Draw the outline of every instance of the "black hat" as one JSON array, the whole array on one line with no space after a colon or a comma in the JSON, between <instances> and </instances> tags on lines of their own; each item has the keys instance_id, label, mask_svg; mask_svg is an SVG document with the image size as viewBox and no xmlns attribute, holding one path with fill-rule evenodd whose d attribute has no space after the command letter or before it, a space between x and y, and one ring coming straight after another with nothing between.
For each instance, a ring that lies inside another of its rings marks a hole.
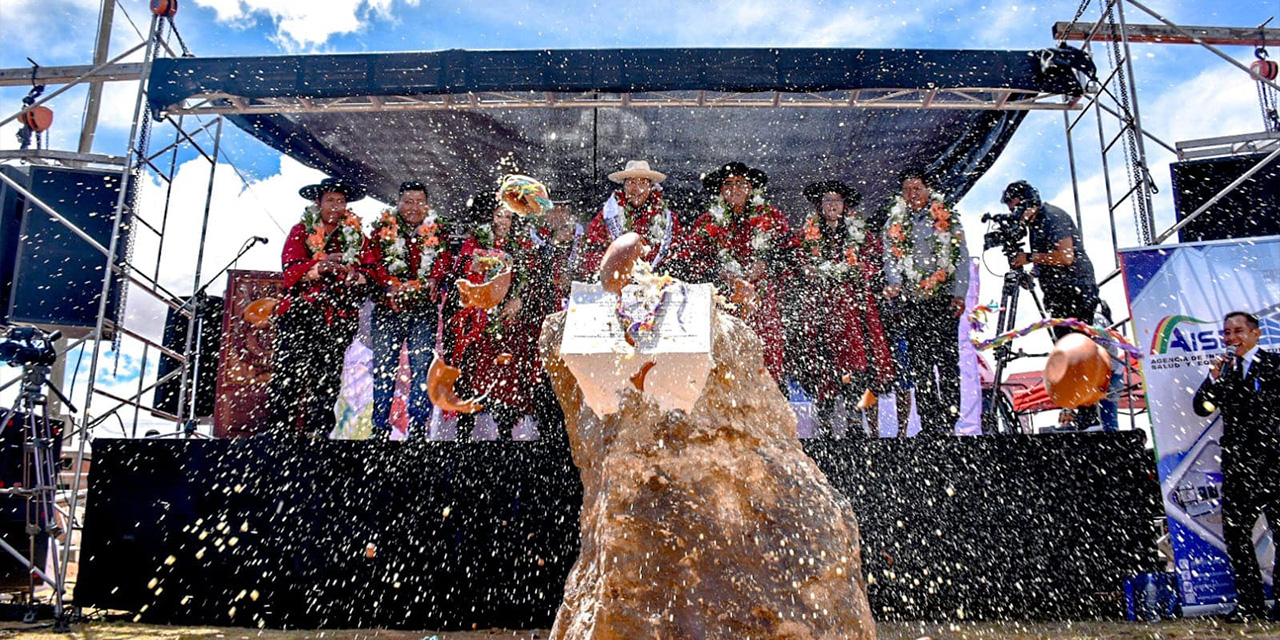
<instances>
[{"instance_id":1,"label":"black hat","mask_svg":"<svg viewBox=\"0 0 1280 640\"><path fill-rule=\"evenodd\" d=\"M409 180L401 183L398 190L398 195L402 195L407 191L419 191L429 195L429 191L424 183L417 180Z\"/></svg>"},{"instance_id":2,"label":"black hat","mask_svg":"<svg viewBox=\"0 0 1280 640\"><path fill-rule=\"evenodd\" d=\"M823 195L827 193L835 193L844 198L847 209L851 209L859 205L862 199L859 192L855 189L838 180L826 180L809 184L803 188L803 195L815 206L819 206Z\"/></svg>"},{"instance_id":3,"label":"black hat","mask_svg":"<svg viewBox=\"0 0 1280 640\"><path fill-rule=\"evenodd\" d=\"M344 194L348 203L357 201L365 197L365 189L350 183L341 178L325 178L320 183L305 186L299 190L299 195L305 199L318 202L325 193L334 192Z\"/></svg>"},{"instance_id":4,"label":"black hat","mask_svg":"<svg viewBox=\"0 0 1280 640\"><path fill-rule=\"evenodd\" d=\"M761 170L748 167L745 163L735 161L724 164L716 170L706 174L702 178L702 184L708 192L718 193L725 180L732 176L740 176L746 178L754 189L762 188L768 183L768 175Z\"/></svg>"},{"instance_id":5,"label":"black hat","mask_svg":"<svg viewBox=\"0 0 1280 640\"><path fill-rule=\"evenodd\" d=\"M476 194L467 200L467 209L465 215L467 223L474 225L486 224L492 220L493 212L500 205L494 193L487 191L483 191Z\"/></svg>"}]
</instances>

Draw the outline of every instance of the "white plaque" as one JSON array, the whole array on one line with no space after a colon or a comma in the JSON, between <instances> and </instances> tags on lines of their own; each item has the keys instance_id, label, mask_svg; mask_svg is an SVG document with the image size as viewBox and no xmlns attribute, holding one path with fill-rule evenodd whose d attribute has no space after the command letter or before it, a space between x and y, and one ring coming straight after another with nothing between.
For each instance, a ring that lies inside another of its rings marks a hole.
<instances>
[{"instance_id":1,"label":"white plaque","mask_svg":"<svg viewBox=\"0 0 1280 640\"><path fill-rule=\"evenodd\" d=\"M648 366L648 372L643 377L643 392L657 402L661 410L691 410L701 394L712 366L711 351L712 285L675 283L666 288L651 331L645 332L634 346L627 341L622 323L617 314L618 296L607 292L598 284L573 282L560 352L561 357L577 380L587 405L600 417L618 412L620 391L636 388L633 378Z\"/></svg>"}]
</instances>

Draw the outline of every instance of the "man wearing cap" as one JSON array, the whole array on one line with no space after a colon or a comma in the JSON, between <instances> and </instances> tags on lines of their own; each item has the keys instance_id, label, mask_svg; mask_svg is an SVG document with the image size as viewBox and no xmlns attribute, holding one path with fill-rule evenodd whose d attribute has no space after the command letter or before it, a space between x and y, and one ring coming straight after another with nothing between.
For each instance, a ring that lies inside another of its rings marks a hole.
<instances>
[{"instance_id":1,"label":"man wearing cap","mask_svg":"<svg viewBox=\"0 0 1280 640\"><path fill-rule=\"evenodd\" d=\"M794 305L793 333L796 339L794 375L817 400L818 422L814 437L821 437L832 428L837 407L843 403L849 420L848 437L862 437L858 406L866 391L880 394L890 390L894 376L893 357L881 321L879 294L883 287L882 243L856 209L862 197L855 189L839 181L829 180L808 184L802 192L816 210L806 218L798 238L803 277L795 291L799 303ZM867 415L873 433L879 433L874 410Z\"/></svg>"},{"instance_id":2,"label":"man wearing cap","mask_svg":"<svg viewBox=\"0 0 1280 640\"><path fill-rule=\"evenodd\" d=\"M737 306L737 312L764 342L764 359L767 368L777 381L782 380L785 345L785 337L780 293L795 259L795 246L787 220L778 209L766 201L763 191L769 177L762 171L738 162L730 162L703 176L703 186L711 197L707 211L696 220L683 252L692 280L699 282L716 282Z\"/></svg>"},{"instance_id":3,"label":"man wearing cap","mask_svg":"<svg viewBox=\"0 0 1280 640\"><path fill-rule=\"evenodd\" d=\"M359 218L347 208L348 203L364 198L364 189L336 178L327 178L319 183L303 187L298 194L314 203L306 207L302 220L291 229L282 251L283 295L275 310L278 317L273 370L267 402L268 431L287 434L305 433L324 438L336 426L335 406L340 389L344 353L355 335L359 307L366 295L367 267L363 262L366 241Z\"/></svg>"},{"instance_id":4,"label":"man wearing cap","mask_svg":"<svg viewBox=\"0 0 1280 640\"><path fill-rule=\"evenodd\" d=\"M920 168L910 168L899 174L900 195L895 197L884 231L886 287L886 296L900 300L902 307L902 325L908 341L908 361L915 387L917 410L922 422L920 436L953 435L960 408L958 319L964 310L964 300L969 284L969 255L958 215L949 207L941 193L934 191L928 173Z\"/></svg>"},{"instance_id":5,"label":"man wearing cap","mask_svg":"<svg viewBox=\"0 0 1280 640\"><path fill-rule=\"evenodd\" d=\"M427 381L437 325L438 284L444 276L450 259L442 240L446 237L442 222L430 208L427 187L419 181L408 181L400 185L397 206L384 212L374 226L366 257L379 291L375 291L372 319L373 365L373 409L372 420L375 438L385 438L390 431L390 413L399 366L402 347L407 348L411 377L407 408L410 436L423 437L432 408L427 392Z\"/></svg>"},{"instance_id":6,"label":"man wearing cap","mask_svg":"<svg viewBox=\"0 0 1280 640\"><path fill-rule=\"evenodd\" d=\"M609 174L608 179L620 185L604 203L600 212L593 218L583 238L580 273L587 277L595 274L607 248L615 239L632 230L645 238L651 248L645 259L656 269L679 249L675 246L680 237L679 220L668 208L662 195L660 184L666 178L665 174L650 169L648 161L628 161L623 170Z\"/></svg>"}]
</instances>

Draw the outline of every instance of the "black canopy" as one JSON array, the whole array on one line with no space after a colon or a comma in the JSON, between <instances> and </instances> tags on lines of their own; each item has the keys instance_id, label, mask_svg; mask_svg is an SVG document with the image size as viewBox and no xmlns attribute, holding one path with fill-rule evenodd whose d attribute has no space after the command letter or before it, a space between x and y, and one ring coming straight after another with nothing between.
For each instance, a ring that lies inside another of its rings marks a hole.
<instances>
[{"instance_id":1,"label":"black canopy","mask_svg":"<svg viewBox=\"0 0 1280 640\"><path fill-rule=\"evenodd\" d=\"M799 190L805 183L824 178L840 179L861 189L867 210L886 200L898 169L910 163L930 166L949 196L958 200L996 158L1029 108L1061 108L1082 91L1073 68L1056 64L1053 51L976 51L876 49L615 49L535 51L456 51L157 60L149 84L149 100L154 111L228 113L234 123L280 151L325 172L364 184L375 195L389 201L401 181L416 177L431 186L433 204L447 212L460 211L470 194L494 189L502 174L517 171L543 179L555 198L573 200L584 215L599 206L611 185L604 176L631 159L643 159L670 176L664 185L683 216L691 216L704 200L697 177L725 162L737 159L770 173L770 198L794 217L809 209Z\"/></svg>"}]
</instances>

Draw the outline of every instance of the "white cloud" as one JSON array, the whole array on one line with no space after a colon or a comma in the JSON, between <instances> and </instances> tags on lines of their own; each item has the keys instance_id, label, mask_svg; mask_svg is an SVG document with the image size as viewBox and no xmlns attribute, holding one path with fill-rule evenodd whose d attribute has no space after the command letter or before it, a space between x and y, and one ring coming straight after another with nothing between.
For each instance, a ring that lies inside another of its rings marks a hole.
<instances>
[{"instance_id":1,"label":"white cloud","mask_svg":"<svg viewBox=\"0 0 1280 640\"><path fill-rule=\"evenodd\" d=\"M91 57L94 36L100 4L99 0L57 0L50 2L39 0L4 0L0 5L0 23L3 27L4 47L11 52L20 51L26 52L39 63L48 65L64 63L49 61L77 53L87 59ZM15 66L24 62L19 58L9 62Z\"/></svg>"},{"instance_id":2,"label":"white cloud","mask_svg":"<svg viewBox=\"0 0 1280 640\"><path fill-rule=\"evenodd\" d=\"M674 19L650 26L655 29L672 33L685 45L798 46L814 47L837 46L874 46L889 43L899 31L924 19L921 12L902 14L877 10L873 7L852 4L836 7L811 0L749 0L745 1L721 0L714 3L680 3L673 9Z\"/></svg>"},{"instance_id":3,"label":"white cloud","mask_svg":"<svg viewBox=\"0 0 1280 640\"><path fill-rule=\"evenodd\" d=\"M214 9L218 21L239 27L252 26L259 15L265 15L276 27L275 42L286 50L312 49L324 44L333 36L360 31L371 16L387 19L396 0L327 0L321 3L310 0L194 0L197 5ZM417 6L417 0L402 0L406 6Z\"/></svg>"}]
</instances>

